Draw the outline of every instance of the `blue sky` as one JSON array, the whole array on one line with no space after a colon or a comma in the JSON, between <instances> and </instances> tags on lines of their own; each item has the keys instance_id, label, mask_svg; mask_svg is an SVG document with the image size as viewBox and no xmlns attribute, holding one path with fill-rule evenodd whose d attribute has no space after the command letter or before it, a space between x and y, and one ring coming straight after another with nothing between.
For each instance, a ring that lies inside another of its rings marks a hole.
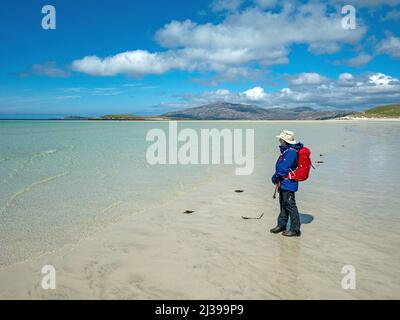
<instances>
[{"instance_id":1,"label":"blue sky","mask_svg":"<svg viewBox=\"0 0 400 320\"><path fill-rule=\"evenodd\" d=\"M356 29L343 29L341 11L343 4L339 0L319 1L233 0L171 0L167 1L89 0L16 0L2 2L0 14L0 115L34 114L39 115L93 115L113 113L158 114L168 111L219 101L254 104L263 107L299 107L362 109L381 104L400 102L400 0L345 1L356 9ZM42 7L49 4L56 8L56 30L42 29Z\"/></svg>"}]
</instances>

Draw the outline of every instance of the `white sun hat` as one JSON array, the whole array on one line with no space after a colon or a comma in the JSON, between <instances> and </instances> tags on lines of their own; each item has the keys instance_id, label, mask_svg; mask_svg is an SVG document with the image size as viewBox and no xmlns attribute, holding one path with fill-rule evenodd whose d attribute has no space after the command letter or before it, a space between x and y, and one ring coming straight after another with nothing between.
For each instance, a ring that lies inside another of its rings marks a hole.
<instances>
[{"instance_id":1,"label":"white sun hat","mask_svg":"<svg viewBox=\"0 0 400 320\"><path fill-rule=\"evenodd\" d=\"M292 131L284 130L283 130L279 136L276 137L279 138L283 140L289 144L297 144L294 133Z\"/></svg>"}]
</instances>

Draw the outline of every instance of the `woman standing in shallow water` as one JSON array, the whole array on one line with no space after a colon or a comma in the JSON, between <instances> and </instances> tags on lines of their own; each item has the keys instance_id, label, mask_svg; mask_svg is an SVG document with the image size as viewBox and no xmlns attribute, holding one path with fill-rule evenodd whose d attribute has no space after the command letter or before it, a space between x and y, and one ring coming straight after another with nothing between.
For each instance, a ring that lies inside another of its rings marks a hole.
<instances>
[{"instance_id":1,"label":"woman standing in shallow water","mask_svg":"<svg viewBox=\"0 0 400 320\"><path fill-rule=\"evenodd\" d=\"M278 217L277 226L270 230L271 233L277 234L282 232L283 235L289 237L297 237L301 236L300 225L301 227L300 217L296 203L295 194L298 190L298 181L290 179L290 173L294 172L298 165L298 151L304 147L302 143L296 142L294 133L290 131L284 130L278 137L281 145L279 146L281 154L277 161L275 168L275 172L272 178L272 183L278 187L279 189L280 213ZM289 217L291 221L289 231L287 228Z\"/></svg>"}]
</instances>

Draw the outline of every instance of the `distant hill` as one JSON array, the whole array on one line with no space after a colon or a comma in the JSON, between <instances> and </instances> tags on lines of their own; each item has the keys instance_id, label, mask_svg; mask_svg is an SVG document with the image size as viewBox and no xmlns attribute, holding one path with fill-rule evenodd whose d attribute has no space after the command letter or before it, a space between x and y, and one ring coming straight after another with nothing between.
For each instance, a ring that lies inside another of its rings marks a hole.
<instances>
[{"instance_id":1,"label":"distant hill","mask_svg":"<svg viewBox=\"0 0 400 320\"><path fill-rule=\"evenodd\" d=\"M364 112L364 115L368 117L383 117L396 118L400 117L400 104L394 104L390 105L385 105L370 109Z\"/></svg>"},{"instance_id":2,"label":"distant hill","mask_svg":"<svg viewBox=\"0 0 400 320\"><path fill-rule=\"evenodd\" d=\"M332 111L320 111L309 107L287 108L271 108L267 109L252 105L242 104L235 104L223 102L224 103L215 103L174 112L169 112L161 116L164 117L191 120L321 120L338 118L354 113L351 111L336 110Z\"/></svg>"},{"instance_id":3,"label":"distant hill","mask_svg":"<svg viewBox=\"0 0 400 320\"><path fill-rule=\"evenodd\" d=\"M101 117L100 116L100 120L117 120L121 121L126 120L142 120L145 118L143 117L137 116L130 114L111 114L109 115L105 115Z\"/></svg>"},{"instance_id":4,"label":"distant hill","mask_svg":"<svg viewBox=\"0 0 400 320\"><path fill-rule=\"evenodd\" d=\"M72 116L68 116L61 119L55 119L58 120L80 120L101 121L152 121L169 120L167 119L162 117L142 116L138 116L131 114L112 114L108 115L104 115L100 117L88 117Z\"/></svg>"},{"instance_id":5,"label":"distant hill","mask_svg":"<svg viewBox=\"0 0 400 320\"><path fill-rule=\"evenodd\" d=\"M61 119L62 120L88 120L92 119L90 117L78 116L66 116L62 118ZM59 119L61 118L55 118L55 120L61 120Z\"/></svg>"}]
</instances>

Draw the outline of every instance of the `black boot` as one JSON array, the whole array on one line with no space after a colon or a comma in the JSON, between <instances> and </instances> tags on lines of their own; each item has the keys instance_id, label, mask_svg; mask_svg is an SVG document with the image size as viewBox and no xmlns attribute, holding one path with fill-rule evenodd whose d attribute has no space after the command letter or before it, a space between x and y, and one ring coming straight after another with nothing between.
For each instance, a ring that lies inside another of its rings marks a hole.
<instances>
[{"instance_id":1,"label":"black boot","mask_svg":"<svg viewBox=\"0 0 400 320\"><path fill-rule=\"evenodd\" d=\"M277 234L286 230L285 228L281 228L280 226L277 226L269 231L272 232L270 233Z\"/></svg>"},{"instance_id":2,"label":"black boot","mask_svg":"<svg viewBox=\"0 0 400 320\"><path fill-rule=\"evenodd\" d=\"M290 230L289 231L285 231L281 234L284 236L289 237L300 237L301 235L301 231L296 231Z\"/></svg>"}]
</instances>

